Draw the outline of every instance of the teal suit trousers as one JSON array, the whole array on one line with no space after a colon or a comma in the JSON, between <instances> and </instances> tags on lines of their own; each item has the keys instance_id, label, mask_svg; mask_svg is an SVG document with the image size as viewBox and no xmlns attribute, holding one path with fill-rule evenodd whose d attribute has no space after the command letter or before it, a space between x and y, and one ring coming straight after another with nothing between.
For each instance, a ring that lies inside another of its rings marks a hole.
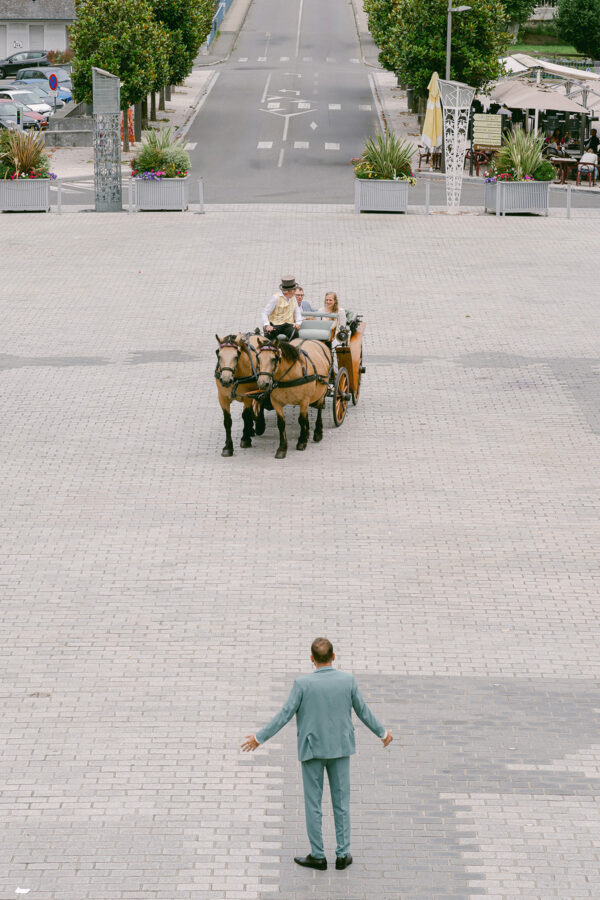
<instances>
[{"instance_id":1,"label":"teal suit trousers","mask_svg":"<svg viewBox=\"0 0 600 900\"><path fill-rule=\"evenodd\" d=\"M305 805L306 827L311 849L311 855L317 859L325 856L322 833L322 801L324 777L324 772L326 768L330 788L337 840L336 857L344 857L350 852L350 756L331 759L315 758L302 762L302 771Z\"/></svg>"}]
</instances>

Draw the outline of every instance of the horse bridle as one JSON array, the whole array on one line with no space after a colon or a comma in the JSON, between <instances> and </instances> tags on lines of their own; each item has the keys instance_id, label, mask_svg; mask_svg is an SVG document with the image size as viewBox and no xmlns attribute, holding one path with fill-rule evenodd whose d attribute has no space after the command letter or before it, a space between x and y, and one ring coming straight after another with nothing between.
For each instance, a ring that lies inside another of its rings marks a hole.
<instances>
[{"instance_id":1,"label":"horse bridle","mask_svg":"<svg viewBox=\"0 0 600 900\"><path fill-rule=\"evenodd\" d=\"M282 357L282 353L280 348L271 342L267 342L259 346L256 351L257 361L257 378L262 375L272 379L269 387L264 390L268 391L272 390L274 385L274 375L278 365ZM274 355L275 363L273 367L273 372L263 371L260 368L260 354L266 350L271 351Z\"/></svg>"},{"instance_id":2,"label":"horse bridle","mask_svg":"<svg viewBox=\"0 0 600 900\"><path fill-rule=\"evenodd\" d=\"M224 385L222 379L222 374L227 371L230 371L235 382L234 374L238 364L242 349L238 344L232 341L225 341L220 344L216 351L217 359L217 365L215 369L215 377L223 387L229 387L232 385ZM235 360L234 366L222 366L219 357L220 351L225 348L235 349L237 353Z\"/></svg>"}]
</instances>

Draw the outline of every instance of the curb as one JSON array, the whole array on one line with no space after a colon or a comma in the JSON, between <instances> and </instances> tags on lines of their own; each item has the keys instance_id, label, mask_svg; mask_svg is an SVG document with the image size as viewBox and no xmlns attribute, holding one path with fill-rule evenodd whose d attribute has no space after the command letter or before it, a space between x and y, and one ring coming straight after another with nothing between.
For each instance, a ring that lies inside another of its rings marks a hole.
<instances>
[{"instance_id":1,"label":"curb","mask_svg":"<svg viewBox=\"0 0 600 900\"><path fill-rule=\"evenodd\" d=\"M206 63L195 63L193 68L205 68L221 64L229 60L234 50L240 33L244 25L253 2L253 0L248 0L246 9L244 13L239 26L235 32L226 32L221 29L221 35L226 33L234 35L231 47L226 55L219 59L214 59ZM231 7L224 19L222 25L227 21L227 16L231 10Z\"/></svg>"},{"instance_id":2,"label":"curb","mask_svg":"<svg viewBox=\"0 0 600 900\"><path fill-rule=\"evenodd\" d=\"M191 105L191 110L181 126L176 129L176 136L183 141L191 127L194 122L197 115L206 101L219 76L220 72L213 72L210 78L200 91Z\"/></svg>"}]
</instances>

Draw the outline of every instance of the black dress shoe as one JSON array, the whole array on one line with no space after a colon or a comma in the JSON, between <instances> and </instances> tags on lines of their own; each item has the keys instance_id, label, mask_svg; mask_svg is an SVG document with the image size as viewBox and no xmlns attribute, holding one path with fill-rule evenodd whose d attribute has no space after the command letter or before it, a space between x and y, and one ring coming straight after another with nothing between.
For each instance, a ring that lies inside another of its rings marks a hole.
<instances>
[{"instance_id":1,"label":"black dress shoe","mask_svg":"<svg viewBox=\"0 0 600 900\"><path fill-rule=\"evenodd\" d=\"M327 870L327 862L326 858L316 858L309 854L305 857L294 857L294 861L300 866L307 867L319 870Z\"/></svg>"},{"instance_id":2,"label":"black dress shoe","mask_svg":"<svg viewBox=\"0 0 600 900\"><path fill-rule=\"evenodd\" d=\"M336 870L342 870L346 868L353 863L352 855L348 854L344 857L336 857Z\"/></svg>"}]
</instances>

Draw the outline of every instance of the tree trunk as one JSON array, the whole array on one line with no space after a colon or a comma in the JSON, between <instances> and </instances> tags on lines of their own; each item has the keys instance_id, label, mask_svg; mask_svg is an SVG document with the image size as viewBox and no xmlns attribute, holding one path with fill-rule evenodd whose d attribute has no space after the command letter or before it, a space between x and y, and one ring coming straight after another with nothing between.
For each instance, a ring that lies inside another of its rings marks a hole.
<instances>
[{"instance_id":1,"label":"tree trunk","mask_svg":"<svg viewBox=\"0 0 600 900\"><path fill-rule=\"evenodd\" d=\"M151 121L157 121L156 108L156 92L152 91L150 97L151 97L150 118Z\"/></svg>"},{"instance_id":2,"label":"tree trunk","mask_svg":"<svg viewBox=\"0 0 600 900\"><path fill-rule=\"evenodd\" d=\"M141 102L137 102L139 103L134 104L134 140L136 143L141 141L142 126L141 117L142 117Z\"/></svg>"},{"instance_id":3,"label":"tree trunk","mask_svg":"<svg viewBox=\"0 0 600 900\"><path fill-rule=\"evenodd\" d=\"M141 103L141 119L142 129L147 131L148 127L148 98L149 97L145 96Z\"/></svg>"},{"instance_id":4,"label":"tree trunk","mask_svg":"<svg viewBox=\"0 0 600 900\"><path fill-rule=\"evenodd\" d=\"M128 108L123 109L123 152L128 152L130 148L129 145L128 119Z\"/></svg>"},{"instance_id":5,"label":"tree trunk","mask_svg":"<svg viewBox=\"0 0 600 900\"><path fill-rule=\"evenodd\" d=\"M165 108L165 89L163 86L160 90L159 99L159 110L164 112Z\"/></svg>"},{"instance_id":6,"label":"tree trunk","mask_svg":"<svg viewBox=\"0 0 600 900\"><path fill-rule=\"evenodd\" d=\"M165 89L165 97L166 101L171 101L171 85L167 85Z\"/></svg>"}]
</instances>

